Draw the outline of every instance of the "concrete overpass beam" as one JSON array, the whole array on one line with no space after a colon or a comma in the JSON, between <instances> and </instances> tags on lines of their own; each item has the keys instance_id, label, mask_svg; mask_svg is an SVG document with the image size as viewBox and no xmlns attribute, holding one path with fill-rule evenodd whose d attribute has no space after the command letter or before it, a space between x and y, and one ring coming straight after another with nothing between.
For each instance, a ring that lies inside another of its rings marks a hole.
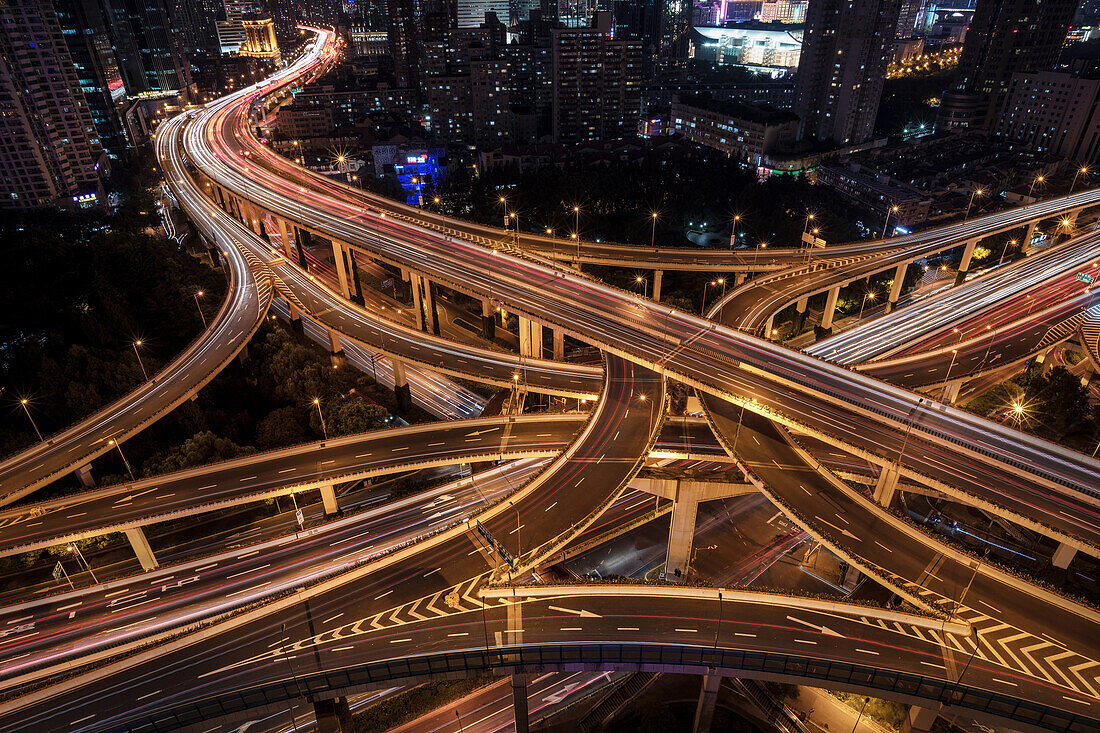
<instances>
[{"instance_id":1,"label":"concrete overpass beam","mask_svg":"<svg viewBox=\"0 0 1100 733\"><path fill-rule=\"evenodd\" d=\"M886 312L888 313L893 310L900 296L909 262L899 264L895 272L888 299L886 306Z\"/></svg>"},{"instance_id":2,"label":"concrete overpass beam","mask_svg":"<svg viewBox=\"0 0 1100 733\"><path fill-rule=\"evenodd\" d=\"M554 328L553 331L553 359L556 361L564 361L564 334L563 330Z\"/></svg>"},{"instance_id":3,"label":"concrete overpass beam","mask_svg":"<svg viewBox=\"0 0 1100 733\"><path fill-rule=\"evenodd\" d=\"M653 291L652 298L655 302L659 302L661 299L662 290L663 270L655 269L653 277Z\"/></svg>"},{"instance_id":4,"label":"concrete overpass beam","mask_svg":"<svg viewBox=\"0 0 1100 733\"><path fill-rule=\"evenodd\" d=\"M1058 547L1053 556L1053 562L1054 567L1062 569L1067 569L1077 552L1077 548L1071 546L1061 542Z\"/></svg>"},{"instance_id":5,"label":"concrete overpass beam","mask_svg":"<svg viewBox=\"0 0 1100 733\"><path fill-rule=\"evenodd\" d=\"M665 566L665 580L681 580L686 577L691 559L698 505L697 493L682 482L677 482L676 497L673 504Z\"/></svg>"},{"instance_id":6,"label":"concrete overpass beam","mask_svg":"<svg viewBox=\"0 0 1100 733\"><path fill-rule=\"evenodd\" d=\"M79 467L75 472L76 475L82 487L86 489L94 488L96 484L91 468L91 463Z\"/></svg>"},{"instance_id":7,"label":"concrete overpass beam","mask_svg":"<svg viewBox=\"0 0 1100 733\"><path fill-rule=\"evenodd\" d=\"M323 484L320 488L320 492L324 509L325 515L334 515L339 512L339 508L334 484Z\"/></svg>"},{"instance_id":8,"label":"concrete overpass beam","mask_svg":"<svg viewBox=\"0 0 1100 733\"><path fill-rule=\"evenodd\" d=\"M941 401L945 402L948 404L955 404L956 401L961 389L962 384L962 380L954 380L945 386Z\"/></svg>"},{"instance_id":9,"label":"concrete overpass beam","mask_svg":"<svg viewBox=\"0 0 1100 733\"><path fill-rule=\"evenodd\" d=\"M932 709L912 706L906 718L903 722L900 733L925 733L930 730L938 716L938 711Z\"/></svg>"},{"instance_id":10,"label":"concrete overpass beam","mask_svg":"<svg viewBox=\"0 0 1100 733\"><path fill-rule=\"evenodd\" d=\"M979 240L977 239L971 239L965 243L962 258L958 270L956 278L955 285L959 285L964 281L970 266L974 250Z\"/></svg>"},{"instance_id":11,"label":"concrete overpass beam","mask_svg":"<svg viewBox=\"0 0 1100 733\"><path fill-rule=\"evenodd\" d=\"M883 507L889 508L892 502L899 483L899 473L895 468L887 466L881 469L880 473L873 492L873 499Z\"/></svg>"},{"instance_id":12,"label":"concrete overpass beam","mask_svg":"<svg viewBox=\"0 0 1100 733\"><path fill-rule=\"evenodd\" d=\"M528 703L527 680L526 675L522 673L513 673L511 678L514 714L515 729L516 733L528 733L529 729L529 718Z\"/></svg>"},{"instance_id":13,"label":"concrete overpass beam","mask_svg":"<svg viewBox=\"0 0 1100 733\"><path fill-rule=\"evenodd\" d=\"M346 733L352 730L352 718L347 700L344 696L332 699L313 701L317 733Z\"/></svg>"},{"instance_id":14,"label":"concrete overpass beam","mask_svg":"<svg viewBox=\"0 0 1100 733\"><path fill-rule=\"evenodd\" d=\"M722 678L717 673L711 673L704 676L696 709L693 725L693 733L707 733L711 727Z\"/></svg>"},{"instance_id":15,"label":"concrete overpass beam","mask_svg":"<svg viewBox=\"0 0 1100 733\"><path fill-rule=\"evenodd\" d=\"M132 547L144 571L156 569L159 565L147 540L141 527L134 527L136 528L126 529L124 532Z\"/></svg>"},{"instance_id":16,"label":"concrete overpass beam","mask_svg":"<svg viewBox=\"0 0 1100 733\"><path fill-rule=\"evenodd\" d=\"M838 285L828 291L826 302L822 317L821 328L827 330L831 330L835 313L836 305L839 296L840 286Z\"/></svg>"},{"instance_id":17,"label":"concrete overpass beam","mask_svg":"<svg viewBox=\"0 0 1100 733\"><path fill-rule=\"evenodd\" d=\"M332 245L335 267L337 272L339 289L340 294L346 299L350 300L351 298L345 255L345 250L342 244L338 240L332 239Z\"/></svg>"},{"instance_id":18,"label":"concrete overpass beam","mask_svg":"<svg viewBox=\"0 0 1100 733\"><path fill-rule=\"evenodd\" d=\"M390 357L393 369L394 385L394 390L398 408L401 412L406 413L412 409L411 391L405 373L403 362L398 359Z\"/></svg>"},{"instance_id":19,"label":"concrete overpass beam","mask_svg":"<svg viewBox=\"0 0 1100 733\"><path fill-rule=\"evenodd\" d=\"M495 315L492 305L489 300L482 300L481 331L481 336L486 339L492 340L495 336L495 326L496 328Z\"/></svg>"}]
</instances>

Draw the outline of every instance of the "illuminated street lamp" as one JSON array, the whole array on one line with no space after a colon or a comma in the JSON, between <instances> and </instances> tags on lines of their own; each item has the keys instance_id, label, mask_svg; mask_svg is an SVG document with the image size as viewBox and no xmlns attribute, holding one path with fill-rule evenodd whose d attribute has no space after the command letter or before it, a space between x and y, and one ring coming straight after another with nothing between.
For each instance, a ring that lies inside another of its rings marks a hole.
<instances>
[{"instance_id":1,"label":"illuminated street lamp","mask_svg":"<svg viewBox=\"0 0 1100 733\"><path fill-rule=\"evenodd\" d=\"M22 398L20 403L38 436L40 442L44 440L44 439L29 411L27 398Z\"/></svg>"},{"instance_id":2,"label":"illuminated street lamp","mask_svg":"<svg viewBox=\"0 0 1100 733\"><path fill-rule=\"evenodd\" d=\"M149 379L147 373L140 356L138 349L143 344L142 340L136 340L132 345L146 382Z\"/></svg>"},{"instance_id":3,"label":"illuminated street lamp","mask_svg":"<svg viewBox=\"0 0 1100 733\"><path fill-rule=\"evenodd\" d=\"M952 349L952 358L949 364L945 379L945 386L943 395L940 397L942 402L948 389L949 389L950 375L958 353L957 349Z\"/></svg>"},{"instance_id":4,"label":"illuminated street lamp","mask_svg":"<svg viewBox=\"0 0 1100 733\"><path fill-rule=\"evenodd\" d=\"M1045 180L1045 176L1039 173L1033 180L1029 188L1028 197L1031 198L1033 189L1037 183L1043 183Z\"/></svg>"},{"instance_id":5,"label":"illuminated street lamp","mask_svg":"<svg viewBox=\"0 0 1100 733\"><path fill-rule=\"evenodd\" d=\"M79 559L83 564L91 576L94 583L98 585L98 581L91 567L77 545L75 543L68 546L68 551Z\"/></svg>"},{"instance_id":6,"label":"illuminated street lamp","mask_svg":"<svg viewBox=\"0 0 1100 733\"><path fill-rule=\"evenodd\" d=\"M876 298L876 294L874 290L869 290L871 291L866 292L861 305L861 309L857 320L861 320L863 315L864 309L868 300L873 302Z\"/></svg>"},{"instance_id":7,"label":"illuminated street lamp","mask_svg":"<svg viewBox=\"0 0 1100 733\"><path fill-rule=\"evenodd\" d=\"M740 219L740 215L735 215L733 218L733 223L731 231L730 246L731 251L735 247L736 230L736 226Z\"/></svg>"},{"instance_id":8,"label":"illuminated street lamp","mask_svg":"<svg viewBox=\"0 0 1100 733\"><path fill-rule=\"evenodd\" d=\"M984 195L984 189L978 188L973 192L968 204L964 217L964 221L968 218L975 196L979 197Z\"/></svg>"},{"instance_id":9,"label":"illuminated street lamp","mask_svg":"<svg viewBox=\"0 0 1100 733\"><path fill-rule=\"evenodd\" d=\"M108 440L109 445L113 446L117 449L132 480L136 480L131 467L122 451L120 444L113 439Z\"/></svg>"},{"instance_id":10,"label":"illuminated street lamp","mask_svg":"<svg viewBox=\"0 0 1100 733\"><path fill-rule=\"evenodd\" d=\"M1014 246L1017 242L1014 238L1013 240L1009 240L1006 244L1001 257L998 263L998 266L1002 264L1007 254L1007 251L1010 246Z\"/></svg>"},{"instance_id":11,"label":"illuminated street lamp","mask_svg":"<svg viewBox=\"0 0 1100 733\"><path fill-rule=\"evenodd\" d=\"M1087 166L1083 166L1077 170L1073 179L1069 193L1072 194L1077 179L1080 174L1084 174L1087 176L1089 171Z\"/></svg>"},{"instance_id":12,"label":"illuminated street lamp","mask_svg":"<svg viewBox=\"0 0 1100 733\"><path fill-rule=\"evenodd\" d=\"M204 297L204 292L200 290L195 293L194 296L197 307L204 329L205 329L207 325L205 320L205 316L202 309L200 298Z\"/></svg>"},{"instance_id":13,"label":"illuminated street lamp","mask_svg":"<svg viewBox=\"0 0 1100 733\"><path fill-rule=\"evenodd\" d=\"M644 296L648 286L648 279L640 275L635 277L635 284L642 284L641 293Z\"/></svg>"},{"instance_id":14,"label":"illuminated street lamp","mask_svg":"<svg viewBox=\"0 0 1100 733\"><path fill-rule=\"evenodd\" d=\"M651 212L651 247L654 247L655 239L655 227L658 217L658 212Z\"/></svg>"},{"instance_id":15,"label":"illuminated street lamp","mask_svg":"<svg viewBox=\"0 0 1100 733\"><path fill-rule=\"evenodd\" d=\"M314 398L313 403L317 410L322 427L324 436L327 441L327 427L321 410L319 398Z\"/></svg>"},{"instance_id":16,"label":"illuminated street lamp","mask_svg":"<svg viewBox=\"0 0 1100 733\"><path fill-rule=\"evenodd\" d=\"M707 293L707 288L711 287L715 287L724 283L720 283L717 279L705 283L703 288L702 301L701 314L705 316L705 305Z\"/></svg>"},{"instance_id":17,"label":"illuminated street lamp","mask_svg":"<svg viewBox=\"0 0 1100 733\"><path fill-rule=\"evenodd\" d=\"M885 239L887 229L891 214L895 214L899 211L899 207L897 205L893 205L887 210L886 220L884 223L883 231L880 238Z\"/></svg>"}]
</instances>

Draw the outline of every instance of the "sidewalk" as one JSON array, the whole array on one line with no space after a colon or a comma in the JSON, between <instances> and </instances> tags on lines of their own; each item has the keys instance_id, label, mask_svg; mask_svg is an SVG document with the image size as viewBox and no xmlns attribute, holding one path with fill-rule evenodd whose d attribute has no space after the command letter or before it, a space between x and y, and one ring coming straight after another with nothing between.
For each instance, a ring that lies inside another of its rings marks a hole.
<instances>
[{"instance_id":1,"label":"sidewalk","mask_svg":"<svg viewBox=\"0 0 1100 733\"><path fill-rule=\"evenodd\" d=\"M825 691L810 687L800 686L798 699L784 701L796 711L803 712L813 711L812 716L807 716L805 721L809 729L832 733L896 733L893 729L882 725L865 714L859 718L858 729L854 729L859 712L851 708Z\"/></svg>"}]
</instances>

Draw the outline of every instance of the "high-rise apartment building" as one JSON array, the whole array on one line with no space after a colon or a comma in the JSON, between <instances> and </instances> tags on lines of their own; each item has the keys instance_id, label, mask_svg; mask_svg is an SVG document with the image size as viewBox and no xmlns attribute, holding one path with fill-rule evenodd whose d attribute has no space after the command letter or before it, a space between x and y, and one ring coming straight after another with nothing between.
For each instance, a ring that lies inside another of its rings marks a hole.
<instances>
[{"instance_id":1,"label":"high-rise apartment building","mask_svg":"<svg viewBox=\"0 0 1100 733\"><path fill-rule=\"evenodd\" d=\"M1100 162L1100 80L1063 72L1042 71L1017 73L1011 78L1000 115L993 129L998 136L1014 143L1025 145L1034 150L1072 159L1084 164L1094 165Z\"/></svg>"},{"instance_id":2,"label":"high-rise apartment building","mask_svg":"<svg viewBox=\"0 0 1100 733\"><path fill-rule=\"evenodd\" d=\"M16 209L93 203L101 196L100 171L106 161L91 112L80 89L80 82L51 0L8 0L0 5L0 177L0 206Z\"/></svg>"},{"instance_id":3,"label":"high-rise apartment building","mask_svg":"<svg viewBox=\"0 0 1100 733\"><path fill-rule=\"evenodd\" d=\"M615 39L612 35L610 13L597 13L593 28L560 28L553 31L552 49L553 69L553 138L560 142L576 142L601 139L615 139L635 135L640 109L640 97L642 78L642 50L640 41Z\"/></svg>"},{"instance_id":4,"label":"high-rise apartment building","mask_svg":"<svg viewBox=\"0 0 1100 733\"><path fill-rule=\"evenodd\" d=\"M813 0L809 5L796 83L794 112L800 117L799 139L811 138L843 145L861 143L871 138L898 19L900 0Z\"/></svg>"},{"instance_id":5,"label":"high-rise apartment building","mask_svg":"<svg viewBox=\"0 0 1100 733\"><path fill-rule=\"evenodd\" d=\"M476 28L484 22L486 13L494 13L498 19L507 24L511 13L512 0L457 0L457 28Z\"/></svg>"},{"instance_id":6,"label":"high-rise apartment building","mask_svg":"<svg viewBox=\"0 0 1100 733\"><path fill-rule=\"evenodd\" d=\"M1013 76L1017 72L1036 72L1053 68L1062 47L1070 23L1077 8L1077 0L979 0L966 36L953 89L944 93L937 125L951 127L993 127Z\"/></svg>"},{"instance_id":7,"label":"high-rise apartment building","mask_svg":"<svg viewBox=\"0 0 1100 733\"><path fill-rule=\"evenodd\" d=\"M56 14L80 88L86 101L103 148L113 158L120 158L128 146L123 121L126 91L102 10L102 5L95 0L53 0Z\"/></svg>"},{"instance_id":8,"label":"high-rise apartment building","mask_svg":"<svg viewBox=\"0 0 1100 733\"><path fill-rule=\"evenodd\" d=\"M108 25L127 92L131 95L152 92L187 91L191 85L189 69L183 60L178 36L173 27L163 0L108 0Z\"/></svg>"},{"instance_id":9,"label":"high-rise apartment building","mask_svg":"<svg viewBox=\"0 0 1100 733\"><path fill-rule=\"evenodd\" d=\"M222 3L217 0L173 0L170 13L173 25L179 36L179 45L184 53L217 53L220 49L216 21L222 9Z\"/></svg>"}]
</instances>

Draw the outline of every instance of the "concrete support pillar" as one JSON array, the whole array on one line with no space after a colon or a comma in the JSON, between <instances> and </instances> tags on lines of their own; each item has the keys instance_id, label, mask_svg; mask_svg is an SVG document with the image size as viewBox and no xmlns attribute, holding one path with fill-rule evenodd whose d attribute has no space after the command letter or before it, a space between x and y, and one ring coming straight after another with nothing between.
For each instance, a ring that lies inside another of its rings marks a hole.
<instances>
[{"instance_id":1,"label":"concrete support pillar","mask_svg":"<svg viewBox=\"0 0 1100 733\"><path fill-rule=\"evenodd\" d=\"M529 729L529 719L527 685L526 675L521 673L513 673L511 680L514 712L515 729L516 733L528 733Z\"/></svg>"},{"instance_id":2,"label":"concrete support pillar","mask_svg":"<svg viewBox=\"0 0 1100 733\"><path fill-rule=\"evenodd\" d=\"M425 301L427 308L426 316L430 333L439 336L441 332L437 301L437 287L435 283L425 278L423 281L425 293Z\"/></svg>"},{"instance_id":3,"label":"concrete support pillar","mask_svg":"<svg viewBox=\"0 0 1100 733\"><path fill-rule=\"evenodd\" d=\"M334 355L342 354L343 350L341 340L339 335L336 331L329 329L330 353Z\"/></svg>"},{"instance_id":4,"label":"concrete support pillar","mask_svg":"<svg viewBox=\"0 0 1100 733\"><path fill-rule=\"evenodd\" d=\"M349 300L351 299L345 255L345 251L343 246L339 241L334 239L332 245L335 266L338 279L339 291L342 296Z\"/></svg>"},{"instance_id":5,"label":"concrete support pillar","mask_svg":"<svg viewBox=\"0 0 1100 733\"><path fill-rule=\"evenodd\" d=\"M1076 554L1078 549L1063 543L1058 546L1054 554L1052 564L1056 567L1062 569L1067 569L1070 563Z\"/></svg>"},{"instance_id":6,"label":"concrete support pillar","mask_svg":"<svg viewBox=\"0 0 1100 733\"><path fill-rule=\"evenodd\" d=\"M495 329L496 325L495 316L492 305L488 299L482 301L481 332L481 336L486 339L492 340L495 336Z\"/></svg>"},{"instance_id":7,"label":"concrete support pillar","mask_svg":"<svg viewBox=\"0 0 1100 733\"><path fill-rule=\"evenodd\" d=\"M333 484L325 484L320 487L320 492L324 509L325 515L333 515L339 513L339 508L335 492L335 488Z\"/></svg>"},{"instance_id":8,"label":"concrete support pillar","mask_svg":"<svg viewBox=\"0 0 1100 733\"><path fill-rule=\"evenodd\" d=\"M553 359L556 361L564 361L564 332L560 329L555 328L553 331Z\"/></svg>"},{"instance_id":9,"label":"concrete support pillar","mask_svg":"<svg viewBox=\"0 0 1100 733\"><path fill-rule=\"evenodd\" d=\"M686 486L684 482L677 482L676 495L673 505L669 534L665 568L665 579L673 581L685 579L691 558L698 505L697 493Z\"/></svg>"},{"instance_id":10,"label":"concrete support pillar","mask_svg":"<svg viewBox=\"0 0 1100 733\"><path fill-rule=\"evenodd\" d=\"M347 261L350 266L349 274L351 294L351 299L361 306L365 305L365 300L356 257L354 253L350 248L346 248L345 251Z\"/></svg>"},{"instance_id":11,"label":"concrete support pillar","mask_svg":"<svg viewBox=\"0 0 1100 733\"><path fill-rule=\"evenodd\" d=\"M888 466L881 469L873 493L873 499L883 507L889 508L893 500L899 481L899 471L894 467Z\"/></svg>"},{"instance_id":12,"label":"concrete support pillar","mask_svg":"<svg viewBox=\"0 0 1100 733\"><path fill-rule=\"evenodd\" d=\"M930 730L938 715L936 710L916 706L912 706L908 714L901 727L901 733L925 733Z\"/></svg>"},{"instance_id":13,"label":"concrete support pillar","mask_svg":"<svg viewBox=\"0 0 1100 733\"><path fill-rule=\"evenodd\" d=\"M707 733L711 727L722 678L717 673L711 673L704 676L696 709L693 725L693 733Z\"/></svg>"},{"instance_id":14,"label":"concrete support pillar","mask_svg":"<svg viewBox=\"0 0 1100 733\"><path fill-rule=\"evenodd\" d=\"M395 358L390 357L393 368L394 384L394 390L398 408L401 412L406 413L412 409L411 391L405 373L403 362Z\"/></svg>"},{"instance_id":15,"label":"concrete support pillar","mask_svg":"<svg viewBox=\"0 0 1100 733\"><path fill-rule=\"evenodd\" d=\"M352 718L347 700L344 696L332 699L313 701L317 733L346 733L352 730Z\"/></svg>"},{"instance_id":16,"label":"concrete support pillar","mask_svg":"<svg viewBox=\"0 0 1100 733\"><path fill-rule=\"evenodd\" d=\"M661 299L662 284L663 274L663 270L658 269L654 271L653 280L653 291L652 298L655 302L659 302Z\"/></svg>"},{"instance_id":17,"label":"concrete support pillar","mask_svg":"<svg viewBox=\"0 0 1100 733\"><path fill-rule=\"evenodd\" d=\"M796 314L794 326L794 331L796 334L801 332L805 323L806 314L808 307L808 297L804 297L796 302Z\"/></svg>"},{"instance_id":18,"label":"concrete support pillar","mask_svg":"<svg viewBox=\"0 0 1100 733\"><path fill-rule=\"evenodd\" d=\"M1034 221L1028 225L1022 244L1021 251L1025 256L1029 254L1032 248L1031 246L1039 221Z\"/></svg>"},{"instance_id":19,"label":"concrete support pillar","mask_svg":"<svg viewBox=\"0 0 1100 733\"><path fill-rule=\"evenodd\" d=\"M422 300L422 291L420 283L421 279L418 274L410 273L410 281L413 298L413 308L416 314L416 323L419 330L425 330L425 323L424 310Z\"/></svg>"},{"instance_id":20,"label":"concrete support pillar","mask_svg":"<svg viewBox=\"0 0 1100 733\"><path fill-rule=\"evenodd\" d=\"M956 380L946 384L941 400L942 401L948 404L955 404L962 385L962 380Z\"/></svg>"},{"instance_id":21,"label":"concrete support pillar","mask_svg":"<svg viewBox=\"0 0 1100 733\"><path fill-rule=\"evenodd\" d=\"M305 248L308 244L311 236L307 230L295 226L295 246L299 265L306 271L309 269L305 255Z\"/></svg>"},{"instance_id":22,"label":"concrete support pillar","mask_svg":"<svg viewBox=\"0 0 1100 733\"><path fill-rule=\"evenodd\" d=\"M277 224L284 252L288 258L291 256L292 248L290 240L286 221L281 218L277 218Z\"/></svg>"},{"instance_id":23,"label":"concrete support pillar","mask_svg":"<svg viewBox=\"0 0 1100 733\"><path fill-rule=\"evenodd\" d=\"M519 318L519 337L520 355L529 357L542 358L542 324L521 316Z\"/></svg>"},{"instance_id":24,"label":"concrete support pillar","mask_svg":"<svg viewBox=\"0 0 1100 733\"><path fill-rule=\"evenodd\" d=\"M146 538L143 531L139 526L134 528L124 530L124 532L132 547L144 571L152 570L158 568L158 563Z\"/></svg>"},{"instance_id":25,"label":"concrete support pillar","mask_svg":"<svg viewBox=\"0 0 1100 733\"><path fill-rule=\"evenodd\" d=\"M822 317L821 327L826 330L831 330L837 301L839 296L840 286L838 285L828 291L826 302Z\"/></svg>"},{"instance_id":26,"label":"concrete support pillar","mask_svg":"<svg viewBox=\"0 0 1100 733\"><path fill-rule=\"evenodd\" d=\"M247 342L242 347L237 356L239 363L243 366L247 365L250 359L250 355Z\"/></svg>"},{"instance_id":27,"label":"concrete support pillar","mask_svg":"<svg viewBox=\"0 0 1100 733\"><path fill-rule=\"evenodd\" d=\"M974 250L979 240L973 238L965 243L962 257L956 278L955 285L959 285L964 281L970 265Z\"/></svg>"},{"instance_id":28,"label":"concrete support pillar","mask_svg":"<svg viewBox=\"0 0 1100 733\"><path fill-rule=\"evenodd\" d=\"M905 262L898 265L894 277L886 306L887 314L893 310L900 296L904 281L907 269L909 263Z\"/></svg>"},{"instance_id":29,"label":"concrete support pillar","mask_svg":"<svg viewBox=\"0 0 1100 733\"><path fill-rule=\"evenodd\" d=\"M77 477L83 488L87 489L94 488L96 484L92 472L90 463L79 467L75 472Z\"/></svg>"},{"instance_id":30,"label":"concrete support pillar","mask_svg":"<svg viewBox=\"0 0 1100 733\"><path fill-rule=\"evenodd\" d=\"M735 273L734 286L735 287L742 285L747 279L749 273L743 272Z\"/></svg>"}]
</instances>

